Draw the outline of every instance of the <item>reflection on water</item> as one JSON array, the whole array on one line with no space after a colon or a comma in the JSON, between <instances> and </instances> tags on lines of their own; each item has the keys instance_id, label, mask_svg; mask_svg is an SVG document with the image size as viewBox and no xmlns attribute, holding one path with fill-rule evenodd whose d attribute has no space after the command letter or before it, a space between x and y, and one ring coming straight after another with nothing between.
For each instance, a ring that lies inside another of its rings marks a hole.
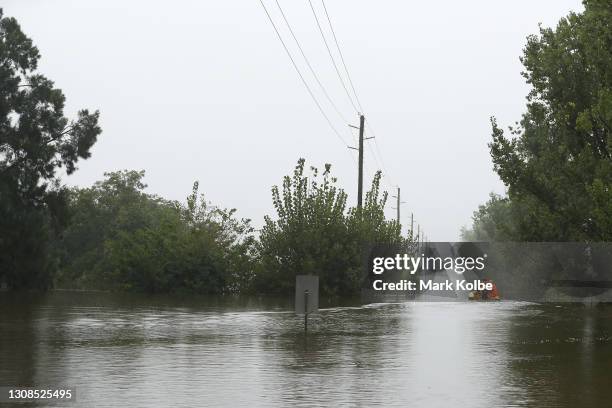
<instances>
[{"instance_id":1,"label":"reflection on water","mask_svg":"<svg viewBox=\"0 0 612 408\"><path fill-rule=\"evenodd\" d=\"M58 292L46 295L16 296L0 292L0 385L68 385L77 387L77 407L253 406L371 405L425 407L472 406L604 407L612 400L612 307L587 308L574 305L542 305L509 302L491 303L408 303L329 308L310 319L308 339L304 339L303 320L290 312L291 302L250 299L182 299Z\"/></svg>"}]
</instances>

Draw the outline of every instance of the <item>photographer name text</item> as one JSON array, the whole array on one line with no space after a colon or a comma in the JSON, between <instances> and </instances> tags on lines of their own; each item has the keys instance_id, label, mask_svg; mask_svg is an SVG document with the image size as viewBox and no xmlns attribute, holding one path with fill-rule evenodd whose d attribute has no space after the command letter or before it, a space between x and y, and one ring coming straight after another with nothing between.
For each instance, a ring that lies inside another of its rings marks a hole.
<instances>
[{"instance_id":1,"label":"photographer name text","mask_svg":"<svg viewBox=\"0 0 612 408\"><path fill-rule=\"evenodd\" d=\"M373 289L379 291L473 291L492 290L493 286L491 282L486 282L479 280L470 281L464 280L448 280L437 282L430 280L421 279L417 281L403 280L396 282L385 282L381 279L373 281Z\"/></svg>"}]
</instances>

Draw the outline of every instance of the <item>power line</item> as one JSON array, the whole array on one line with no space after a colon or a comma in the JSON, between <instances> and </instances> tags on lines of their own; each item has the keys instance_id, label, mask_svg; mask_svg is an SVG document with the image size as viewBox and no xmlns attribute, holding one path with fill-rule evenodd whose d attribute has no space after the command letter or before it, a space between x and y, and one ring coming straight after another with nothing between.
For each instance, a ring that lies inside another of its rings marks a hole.
<instances>
[{"instance_id":1,"label":"power line","mask_svg":"<svg viewBox=\"0 0 612 408\"><path fill-rule=\"evenodd\" d=\"M339 54L347 76L350 85L356 100L361 112L365 112L364 111L358 97L349 72L346 64L338 41L326 6L324 0L321 0L325 13L327 19Z\"/></svg>"},{"instance_id":2,"label":"power line","mask_svg":"<svg viewBox=\"0 0 612 408\"><path fill-rule=\"evenodd\" d=\"M306 55L291 26L280 4L279 0L275 0L281 14L297 46L309 69L330 104L343 122L348 123L348 122L344 116L340 111L329 95L319 78Z\"/></svg>"},{"instance_id":3,"label":"power line","mask_svg":"<svg viewBox=\"0 0 612 408\"><path fill-rule=\"evenodd\" d=\"M385 172L384 167L377 157L377 156L370 143L367 143L368 148L373 157L375 162L376 162L376 166L377 170L381 170L383 172L382 177L383 176L382 182L386 184L389 189L391 190L393 189L388 183L385 179L386 174L384 172ZM367 165L366 163L365 165L367 172L371 172L371 171ZM352 133L351 134L352 138L356 138L359 136L357 136ZM366 126L369 128L367 121L366 122ZM370 141L370 138L366 139ZM375 171L374 173L371 174L375 174Z\"/></svg>"},{"instance_id":4,"label":"power line","mask_svg":"<svg viewBox=\"0 0 612 408\"><path fill-rule=\"evenodd\" d=\"M378 154L375 153L369 144L368 145L374 159L383 172L383 183L389 188L390 192L394 188L389 184L394 184L391 175L386 168L382 153L377 140L378 138L368 120L366 125L374 140L374 146ZM359 99L353 82L342 52L328 11L324 0L321 0L326 17L343 66L350 86L353 92L356 102L359 107L361 112L365 112ZM339 76L338 70L328 46L328 51ZM309 1L316 19L316 14L312 5L311 0ZM399 196L399 186L395 185L398 189L398 198ZM319 29L323 35L320 25L319 24ZM323 36L326 45L325 37Z\"/></svg>"},{"instance_id":5,"label":"power line","mask_svg":"<svg viewBox=\"0 0 612 408\"><path fill-rule=\"evenodd\" d=\"M382 161L382 156L380 161L376 154L371 145L367 143L368 148L371 153L373 158L376 163L376 169L381 171L382 175L381 179L381 183L387 188L389 192L393 191L397 186L392 186L390 179L386 174L386 170ZM375 173L376 172L372 172L366 162L364 166L367 172L372 174L372 178ZM350 132L352 139L359 137L352 132ZM366 120L365 123L369 130L370 128ZM354 126L348 125L351 128L358 129ZM363 140L365 140L376 139L372 138L367 138Z\"/></svg>"},{"instance_id":6,"label":"power line","mask_svg":"<svg viewBox=\"0 0 612 408\"><path fill-rule=\"evenodd\" d=\"M370 132L374 137L374 144L379 157L380 157L380 161L384 174L391 184L393 184L393 177L391 177L391 175L387 170L385 165L384 164L383 156L378 144L377 139L377 137L371 125L368 122L367 127Z\"/></svg>"},{"instance_id":7,"label":"power line","mask_svg":"<svg viewBox=\"0 0 612 408\"><path fill-rule=\"evenodd\" d=\"M305 79L287 46L263 1L259 1L266 14L276 34L292 64L313 101L338 139L346 146L349 146L333 124ZM296 44L310 71L332 107L343 121L347 122L323 85L311 64L299 42L278 0L275 0L283 19L289 30ZM308 0L320 33L339 80L351 104L355 111L359 112L345 83L330 48L311 0ZM327 9L324 0L322 0L323 7L339 54L351 88L358 106L363 113L363 109L357 94L341 50ZM383 157L376 139L374 139L376 149L379 157L372 151L371 146L368 146L372 152L372 156L383 171L383 181L391 192L392 188L389 184L390 180L390 176L384 164ZM367 124L369 131L376 137L371 126ZM354 160L354 156L348 155Z\"/></svg>"},{"instance_id":8,"label":"power line","mask_svg":"<svg viewBox=\"0 0 612 408\"><path fill-rule=\"evenodd\" d=\"M361 112L365 112L359 99L353 82L342 52L328 11L324 0L321 0L328 23L342 63L348 79L349 83ZM377 141L377 137L368 121L367 126L369 131L374 137L374 143L378 156L373 151L372 153L375 160L383 172L383 176L392 184L392 178L390 174L387 170L384 164L383 156L380 149ZM387 186L391 189L390 185ZM312 9L312 2L311 7Z\"/></svg>"},{"instance_id":9,"label":"power line","mask_svg":"<svg viewBox=\"0 0 612 408\"><path fill-rule=\"evenodd\" d=\"M316 98L310 87L303 76L290 52L283 39L281 35L263 2L263 0L260 0L260 4L261 4L269 20L286 52L292 63L302 82L321 113L333 131L345 146L348 146L341 135L333 125L331 121Z\"/></svg>"},{"instance_id":10,"label":"power line","mask_svg":"<svg viewBox=\"0 0 612 408\"><path fill-rule=\"evenodd\" d=\"M344 89L351 104L357 113L359 110L355 104L352 97L349 92L344 81L336 63L320 23L316 12L312 3L312 0L308 0L319 30L335 70L337 74L341 84Z\"/></svg>"}]
</instances>

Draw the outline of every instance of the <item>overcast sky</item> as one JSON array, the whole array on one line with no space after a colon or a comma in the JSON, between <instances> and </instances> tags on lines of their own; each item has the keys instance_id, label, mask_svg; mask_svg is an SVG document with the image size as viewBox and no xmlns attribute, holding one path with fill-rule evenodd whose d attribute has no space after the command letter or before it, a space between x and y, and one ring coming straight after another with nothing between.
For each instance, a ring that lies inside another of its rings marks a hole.
<instances>
[{"instance_id":1,"label":"overcast sky","mask_svg":"<svg viewBox=\"0 0 612 408\"><path fill-rule=\"evenodd\" d=\"M73 116L79 108L100 109L103 132L89 159L80 163L78 172L64 181L71 185L87 186L102 178L105 171L145 168L148 191L173 199L185 199L196 179L209 200L223 207L234 207L260 227L264 214L273 214L269 189L291 171L300 156L319 168L329 161L352 205L356 202L357 171L354 152L348 149L332 131L301 83L258 0L209 1L105 0L3 0L4 15L15 16L43 54L39 68L67 95L66 115ZM460 226L469 224L472 212L493 192L504 193L504 187L492 170L487 144L490 139L489 117L494 114L503 126L520 119L528 89L522 77L519 57L528 34L537 32L539 22L550 27L570 11L583 10L579 0L451 1L401 1L327 0L326 5L368 123L372 126L387 174L385 187L402 187L402 222L408 225L411 211L431 240L456 240ZM333 68L307 0L279 0L286 15L327 92L346 119L357 125L358 119ZM355 136L332 108L313 79L286 28L274 0L264 0L305 77L336 128L347 142L355 143ZM365 155L367 184L378 165L373 153L379 152L371 140ZM312 0L326 34L334 46L320 0ZM394 217L396 212L388 206L387 216Z\"/></svg>"}]
</instances>

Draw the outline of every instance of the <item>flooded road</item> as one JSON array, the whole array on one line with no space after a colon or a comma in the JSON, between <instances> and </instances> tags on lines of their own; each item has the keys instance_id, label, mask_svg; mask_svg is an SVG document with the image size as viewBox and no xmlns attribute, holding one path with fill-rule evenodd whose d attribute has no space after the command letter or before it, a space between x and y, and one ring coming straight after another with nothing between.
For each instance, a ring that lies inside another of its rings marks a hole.
<instances>
[{"instance_id":1,"label":"flooded road","mask_svg":"<svg viewBox=\"0 0 612 408\"><path fill-rule=\"evenodd\" d=\"M162 407L179 406L250 407L323 406L505 407L608 407L612 398L612 306L593 307L511 302L416 302L328 308L310 319L308 337L303 336L303 320L292 313L290 300L176 298L110 294L57 292L44 295L16 296L0 292L0 386L71 386L77 388L77 402L66 406L101 407Z\"/></svg>"}]
</instances>

